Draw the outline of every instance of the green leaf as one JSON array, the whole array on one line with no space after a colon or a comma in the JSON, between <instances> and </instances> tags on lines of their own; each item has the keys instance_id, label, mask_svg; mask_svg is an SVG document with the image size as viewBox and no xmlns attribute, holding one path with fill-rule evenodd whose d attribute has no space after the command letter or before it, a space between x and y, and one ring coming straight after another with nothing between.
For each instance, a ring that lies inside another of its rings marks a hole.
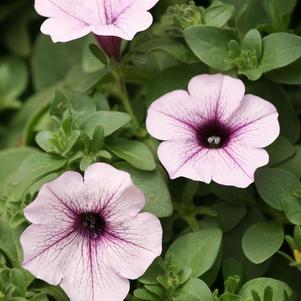
<instances>
[{"instance_id":1,"label":"green leaf","mask_svg":"<svg viewBox=\"0 0 301 301\"><path fill-rule=\"evenodd\" d=\"M23 147L19 148L15 148L7 149L0 151L0 167L1 165L0 172L0 195L6 195L8 191L7 190L8 187L11 183L12 178L14 174L18 168L26 158L33 154L37 153L35 149L27 147Z\"/></svg>"},{"instance_id":2,"label":"green leaf","mask_svg":"<svg viewBox=\"0 0 301 301\"><path fill-rule=\"evenodd\" d=\"M123 138L114 138L106 143L106 148L120 158L123 159L138 169L150 171L156 169L156 164L153 155L149 149L144 143Z\"/></svg>"},{"instance_id":3,"label":"green leaf","mask_svg":"<svg viewBox=\"0 0 301 301\"><path fill-rule=\"evenodd\" d=\"M22 250L19 241L20 231L21 233L20 228L12 228L9 223L8 218L5 213L0 216L0 250L8 257L12 264L16 267L20 266L22 258Z\"/></svg>"},{"instance_id":4,"label":"green leaf","mask_svg":"<svg viewBox=\"0 0 301 301\"><path fill-rule=\"evenodd\" d=\"M284 169L294 174L299 178L301 178L301 145L296 145L295 148L295 155L292 156L292 157L285 161L280 163L277 167L277 168Z\"/></svg>"},{"instance_id":5,"label":"green leaf","mask_svg":"<svg viewBox=\"0 0 301 301\"><path fill-rule=\"evenodd\" d=\"M272 207L279 210L282 210L282 202L287 200L293 197L293 192L301 189L300 181L297 177L290 173L284 170L278 169L274 169L265 167L258 170L255 175L255 184L258 191L263 200Z\"/></svg>"},{"instance_id":6,"label":"green leaf","mask_svg":"<svg viewBox=\"0 0 301 301\"><path fill-rule=\"evenodd\" d=\"M143 284L152 285L158 284L157 277L163 274L164 272L159 262L163 258L158 258L154 260L154 261L144 274L137 280Z\"/></svg>"},{"instance_id":7,"label":"green leaf","mask_svg":"<svg viewBox=\"0 0 301 301\"><path fill-rule=\"evenodd\" d=\"M272 256L278 251L282 244L284 239L284 232L282 226L276 222L262 222L255 224L248 228L243 237L242 242L242 247L244 252L248 259L254 263L258 264L264 262Z\"/></svg>"},{"instance_id":8,"label":"green leaf","mask_svg":"<svg viewBox=\"0 0 301 301\"><path fill-rule=\"evenodd\" d=\"M235 8L233 5L225 4L221 2L218 1L214 3L208 8L207 8L203 14L203 21L205 25L211 26L222 27L231 19L234 14L235 10Z\"/></svg>"},{"instance_id":9,"label":"green leaf","mask_svg":"<svg viewBox=\"0 0 301 301\"><path fill-rule=\"evenodd\" d=\"M160 97L164 94L173 90L180 89L187 89L188 81L194 76L207 71L207 69L200 63L193 64L187 64L189 65L183 64L174 66L163 71L156 76L153 80L149 81L149 85L147 87L147 103L150 104L155 100Z\"/></svg>"},{"instance_id":10,"label":"green leaf","mask_svg":"<svg viewBox=\"0 0 301 301\"><path fill-rule=\"evenodd\" d=\"M66 164L66 159L56 156L44 153L32 155L27 158L20 166L17 170L12 180L12 184L10 188L16 197L20 197L30 186L43 177L55 171L62 169Z\"/></svg>"},{"instance_id":11,"label":"green leaf","mask_svg":"<svg viewBox=\"0 0 301 301\"><path fill-rule=\"evenodd\" d=\"M104 131L104 137L106 137L110 135L127 124L131 119L131 117L127 114L122 112L108 111L99 111L88 115L81 121L80 128L84 131L92 138L93 134L95 130L98 126L102 126Z\"/></svg>"},{"instance_id":12,"label":"green leaf","mask_svg":"<svg viewBox=\"0 0 301 301\"><path fill-rule=\"evenodd\" d=\"M40 34L37 39L34 48L32 62L33 80L34 86L36 90L42 90L60 82L64 80L68 71L77 63L81 61L82 50L84 45L85 41L84 39L78 39L78 40L66 43L59 43L55 44L51 41L50 37L42 34Z\"/></svg>"},{"instance_id":13,"label":"green leaf","mask_svg":"<svg viewBox=\"0 0 301 301\"><path fill-rule=\"evenodd\" d=\"M293 294L291 290L287 284L281 281L275 279L267 278L256 278L246 283L241 289L239 293L242 297L243 301L252 300L252 290L256 291L259 295L261 299L262 300L263 300L265 288L269 285L273 290L273 297L272 301L282 301L284 298L284 291L287 293L290 298L292 298ZM289 299L292 300L294 299Z\"/></svg>"},{"instance_id":14,"label":"green leaf","mask_svg":"<svg viewBox=\"0 0 301 301\"><path fill-rule=\"evenodd\" d=\"M272 71L267 73L267 77L272 80L278 83L280 83L292 85L297 85L301 84L301 59L299 59L294 62L286 66Z\"/></svg>"},{"instance_id":15,"label":"green leaf","mask_svg":"<svg viewBox=\"0 0 301 301\"><path fill-rule=\"evenodd\" d=\"M179 238L174 242L172 244L167 251L166 257L171 256L173 262L177 267L180 270L184 268L192 268L192 277L198 277L202 275L210 269L213 265L218 254L221 243L222 236L222 232L217 229L210 229L208 230L202 230L192 233L187 234Z\"/></svg>"},{"instance_id":16,"label":"green leaf","mask_svg":"<svg viewBox=\"0 0 301 301\"><path fill-rule=\"evenodd\" d=\"M231 70L234 66L232 62L229 62L228 47L229 41L237 39L237 32L232 30L218 28L214 27L206 26L195 26L189 28L184 31L184 36L187 43L196 56L203 62L209 66L218 70L225 71Z\"/></svg>"},{"instance_id":17,"label":"green leaf","mask_svg":"<svg viewBox=\"0 0 301 301\"><path fill-rule=\"evenodd\" d=\"M172 215L172 206L171 197L168 188L160 171L159 170L151 171L145 171L139 170L131 166L126 163L116 163L117 168L121 169L130 173L132 179L135 184L144 192L145 196L145 204L144 211L152 213L158 217L166 217Z\"/></svg>"},{"instance_id":18,"label":"green leaf","mask_svg":"<svg viewBox=\"0 0 301 301\"><path fill-rule=\"evenodd\" d=\"M50 296L54 298L58 301L69 301L69 299L68 297L60 287L51 286L46 284L43 284L43 285L35 289L38 291L44 292L45 293Z\"/></svg>"},{"instance_id":19,"label":"green leaf","mask_svg":"<svg viewBox=\"0 0 301 301\"><path fill-rule=\"evenodd\" d=\"M294 34L287 33L283 33L279 32L280 33L274 33L269 35L263 39L263 54L261 64L264 73L269 71L283 67L292 63L301 57L301 37Z\"/></svg>"},{"instance_id":20,"label":"green leaf","mask_svg":"<svg viewBox=\"0 0 301 301\"><path fill-rule=\"evenodd\" d=\"M134 296L138 298L139 299L149 301L161 301L161 298L160 298L147 290L143 288L139 288L134 291Z\"/></svg>"},{"instance_id":21,"label":"green leaf","mask_svg":"<svg viewBox=\"0 0 301 301\"><path fill-rule=\"evenodd\" d=\"M193 278L192 278L185 284L179 289L177 290L176 291L174 298L175 301L214 301L213 295L212 294L206 283L199 279Z\"/></svg>"},{"instance_id":22,"label":"green leaf","mask_svg":"<svg viewBox=\"0 0 301 301\"><path fill-rule=\"evenodd\" d=\"M169 191L162 175L159 170L151 171L145 171L139 170L135 168L124 162L115 164L117 168L121 169L130 173L132 179L135 184L144 192L146 204L145 203L144 211L152 213L158 217L166 217L172 215L172 208L171 197Z\"/></svg>"},{"instance_id":23,"label":"green leaf","mask_svg":"<svg viewBox=\"0 0 301 301\"><path fill-rule=\"evenodd\" d=\"M89 48L91 52L94 56L100 62L104 65L107 66L109 63L109 59L107 55L103 49L94 44L90 44L89 47Z\"/></svg>"},{"instance_id":24,"label":"green leaf","mask_svg":"<svg viewBox=\"0 0 301 301\"><path fill-rule=\"evenodd\" d=\"M274 31L285 31L288 29L291 18L291 13L292 15L293 10L297 3L297 0L289 0L285 1L279 0L263 0L264 7L269 17L272 22L272 24Z\"/></svg>"},{"instance_id":25,"label":"green leaf","mask_svg":"<svg viewBox=\"0 0 301 301\"><path fill-rule=\"evenodd\" d=\"M301 198L299 197L290 197L282 201L282 207L286 216L290 222L296 225L301 225Z\"/></svg>"},{"instance_id":26,"label":"green leaf","mask_svg":"<svg viewBox=\"0 0 301 301\"><path fill-rule=\"evenodd\" d=\"M78 119L82 116L96 111L96 106L93 100L89 97L80 93L76 92L66 89L62 89L61 91L57 91L53 100L50 107L50 115L52 115L62 119L65 110L68 110L71 115Z\"/></svg>"},{"instance_id":27,"label":"green leaf","mask_svg":"<svg viewBox=\"0 0 301 301\"><path fill-rule=\"evenodd\" d=\"M28 78L27 67L23 61L14 57L2 57L0 60L0 108L4 106L5 102L9 104L9 101L13 101L17 99L23 93L26 88L28 82Z\"/></svg>"},{"instance_id":28,"label":"green leaf","mask_svg":"<svg viewBox=\"0 0 301 301\"><path fill-rule=\"evenodd\" d=\"M296 151L295 152L295 147L291 144L289 140L283 136L280 135L272 144L267 147L267 150L269 154L269 165L272 166L276 165L286 160L294 155Z\"/></svg>"},{"instance_id":29,"label":"green leaf","mask_svg":"<svg viewBox=\"0 0 301 301\"><path fill-rule=\"evenodd\" d=\"M212 205L211 209L217 212L217 216L215 217L207 217L206 219L212 220L216 221L218 225L224 232L228 232L232 230L244 217L246 213L246 208L242 206L238 206L232 205L222 202L217 202L219 203Z\"/></svg>"}]
</instances>

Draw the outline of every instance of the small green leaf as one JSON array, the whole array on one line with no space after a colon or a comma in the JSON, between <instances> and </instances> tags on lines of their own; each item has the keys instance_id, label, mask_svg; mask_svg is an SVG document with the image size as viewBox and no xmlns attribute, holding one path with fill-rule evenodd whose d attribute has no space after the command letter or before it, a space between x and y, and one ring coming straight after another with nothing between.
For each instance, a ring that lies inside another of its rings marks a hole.
<instances>
[{"instance_id":1,"label":"small green leaf","mask_svg":"<svg viewBox=\"0 0 301 301\"><path fill-rule=\"evenodd\" d=\"M104 137L106 137L110 135L127 124L130 121L131 117L127 114L122 112L106 111L100 111L93 113L86 116L85 117L81 122L80 128L84 131L92 138L93 134L95 130L98 126L102 126L104 130Z\"/></svg>"},{"instance_id":2,"label":"small green leaf","mask_svg":"<svg viewBox=\"0 0 301 301\"><path fill-rule=\"evenodd\" d=\"M146 170L150 171L156 169L156 164L153 155L145 144L141 142L130 140L122 138L115 138L113 141L113 139L106 144L107 149L114 153L117 156L123 159L135 167L142 170Z\"/></svg>"},{"instance_id":3,"label":"small green leaf","mask_svg":"<svg viewBox=\"0 0 301 301\"><path fill-rule=\"evenodd\" d=\"M255 175L255 184L258 191L263 200L272 207L279 210L282 210L282 202L285 201L289 198L293 197L293 191L301 189L300 181L297 177L290 173L284 170L278 169L274 169L265 167L258 170Z\"/></svg>"},{"instance_id":4,"label":"small green leaf","mask_svg":"<svg viewBox=\"0 0 301 301\"><path fill-rule=\"evenodd\" d=\"M259 300L265 300L264 298L264 294L266 287L270 286L272 288L273 292L273 296L272 301L282 301L284 298L284 292L286 292L290 299L293 295L292 291L289 286L285 283L281 281L269 278L256 278L246 283L241 289L239 293L240 296L242 296L243 301L252 300L253 294L252 296L252 291L254 291L259 295L261 299Z\"/></svg>"},{"instance_id":5,"label":"small green leaf","mask_svg":"<svg viewBox=\"0 0 301 301\"><path fill-rule=\"evenodd\" d=\"M299 197L289 197L282 201L282 207L286 216L290 222L296 225L301 225L301 198Z\"/></svg>"},{"instance_id":6,"label":"small green leaf","mask_svg":"<svg viewBox=\"0 0 301 301\"><path fill-rule=\"evenodd\" d=\"M16 197L20 197L30 186L43 177L55 171L62 169L66 165L66 160L60 157L44 153L38 154L29 156L20 166L17 170L12 180L11 190Z\"/></svg>"},{"instance_id":7,"label":"small green leaf","mask_svg":"<svg viewBox=\"0 0 301 301\"><path fill-rule=\"evenodd\" d=\"M83 115L86 115L95 111L96 111L96 106L92 98L89 97L78 92L74 92L70 90L66 89L61 90L56 92L55 96L51 104L50 109L50 115L53 115L62 120L65 110L68 110L71 115L75 118L78 118Z\"/></svg>"},{"instance_id":8,"label":"small green leaf","mask_svg":"<svg viewBox=\"0 0 301 301\"><path fill-rule=\"evenodd\" d=\"M202 18L205 25L220 27L222 27L231 19L234 14L236 8L232 5L226 4L218 1L214 3L208 8L207 8L203 14Z\"/></svg>"},{"instance_id":9,"label":"small green leaf","mask_svg":"<svg viewBox=\"0 0 301 301\"><path fill-rule=\"evenodd\" d=\"M94 44L90 44L89 47L89 48L92 53L103 65L107 66L109 63L109 59L107 55L103 49Z\"/></svg>"},{"instance_id":10,"label":"small green leaf","mask_svg":"<svg viewBox=\"0 0 301 301\"><path fill-rule=\"evenodd\" d=\"M269 35L263 39L263 54L261 64L264 73L269 71L283 67L292 63L301 57L301 37L290 33L279 32L275 33Z\"/></svg>"},{"instance_id":11,"label":"small green leaf","mask_svg":"<svg viewBox=\"0 0 301 301\"><path fill-rule=\"evenodd\" d=\"M210 290L206 284L206 283L199 279L193 278L192 278L185 284L179 289L175 292L174 300L177 301L214 301L213 296Z\"/></svg>"},{"instance_id":12,"label":"small green leaf","mask_svg":"<svg viewBox=\"0 0 301 301\"><path fill-rule=\"evenodd\" d=\"M153 294L147 290L142 288L138 289L137 288L134 292L134 296L142 300L149 301L161 301L161 298Z\"/></svg>"},{"instance_id":13,"label":"small green leaf","mask_svg":"<svg viewBox=\"0 0 301 301\"><path fill-rule=\"evenodd\" d=\"M210 229L208 230L202 230L192 233L187 234L179 238L174 242L172 244L167 251L166 256L171 256L174 264L176 265L179 270L186 268L192 268L192 277L198 277L202 275L210 269L213 265L218 254L221 243L222 236L222 232L217 229Z\"/></svg>"},{"instance_id":14,"label":"small green leaf","mask_svg":"<svg viewBox=\"0 0 301 301\"><path fill-rule=\"evenodd\" d=\"M202 26L195 26L189 28L184 31L184 36L186 41L188 45L198 58L203 62L209 66L218 70L225 71L231 70L235 65L229 61L228 48L229 41L237 39L237 32L232 30L217 28L218 27Z\"/></svg>"},{"instance_id":15,"label":"small green leaf","mask_svg":"<svg viewBox=\"0 0 301 301\"><path fill-rule=\"evenodd\" d=\"M264 262L272 256L278 251L282 244L284 240L284 232L282 226L276 222L261 222L250 226L245 233L242 240L242 247L245 254L250 261L257 264Z\"/></svg>"}]
</instances>

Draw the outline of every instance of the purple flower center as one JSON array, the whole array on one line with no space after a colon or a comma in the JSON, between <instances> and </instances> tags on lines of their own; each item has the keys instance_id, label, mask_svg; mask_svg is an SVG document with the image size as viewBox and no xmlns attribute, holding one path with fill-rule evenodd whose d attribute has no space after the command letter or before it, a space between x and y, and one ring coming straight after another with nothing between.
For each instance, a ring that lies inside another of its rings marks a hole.
<instances>
[{"instance_id":1,"label":"purple flower center","mask_svg":"<svg viewBox=\"0 0 301 301\"><path fill-rule=\"evenodd\" d=\"M98 238L104 233L106 226L105 220L102 217L99 213L89 212L84 212L86 213L81 213L78 218L77 225L78 228L83 235L93 240L97 239Z\"/></svg>"},{"instance_id":2,"label":"purple flower center","mask_svg":"<svg viewBox=\"0 0 301 301\"><path fill-rule=\"evenodd\" d=\"M221 148L225 146L229 142L231 137L232 131L230 127L220 122L220 121L216 119L212 119L207 121L202 124L197 128L196 133L197 140L200 146L207 148Z\"/></svg>"}]
</instances>

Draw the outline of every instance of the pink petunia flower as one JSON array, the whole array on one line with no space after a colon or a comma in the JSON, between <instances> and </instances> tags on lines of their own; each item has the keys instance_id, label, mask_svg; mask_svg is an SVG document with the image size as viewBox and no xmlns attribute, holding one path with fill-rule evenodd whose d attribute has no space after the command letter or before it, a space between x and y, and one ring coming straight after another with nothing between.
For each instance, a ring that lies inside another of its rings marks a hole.
<instances>
[{"instance_id":1,"label":"pink petunia flower","mask_svg":"<svg viewBox=\"0 0 301 301\"><path fill-rule=\"evenodd\" d=\"M24 232L21 237L21 242L24 252L24 267L37 277L53 285L61 285L72 301L123 301L129 290L129 279L135 279L141 276L156 257L160 255L162 247L162 230L159 220L150 213L139 213L144 205L144 195L132 182L128 173L116 169L107 164L101 163L96 163L87 168L84 178L77 172L66 172L54 181L46 184L42 187L36 199L24 210L26 218L32 223Z\"/></svg>"},{"instance_id":2,"label":"pink petunia flower","mask_svg":"<svg viewBox=\"0 0 301 301\"><path fill-rule=\"evenodd\" d=\"M214 75L200 75L191 79L188 86L188 92L179 90L168 93L157 100L150 106L146 122L149 133L154 137L165 141L160 144L158 151L159 159L168 171L170 178L185 177L197 181L208 183L212 180L220 184L241 187L246 187L254 181L254 173L257 168L266 165L269 160L268 154L263 148L272 143L279 134L278 114L275 107L270 103L254 95L249 94L245 95L245 89L243 81L219 74Z\"/></svg>"},{"instance_id":3,"label":"pink petunia flower","mask_svg":"<svg viewBox=\"0 0 301 301\"><path fill-rule=\"evenodd\" d=\"M35 0L35 9L41 15L48 18L42 25L41 30L43 33L51 36L54 42L65 42L80 38L91 32L95 34L99 43L110 56L119 59L120 47L121 39L132 40L136 33L145 30L151 25L153 20L152 15L148 12L159 0Z\"/></svg>"}]
</instances>

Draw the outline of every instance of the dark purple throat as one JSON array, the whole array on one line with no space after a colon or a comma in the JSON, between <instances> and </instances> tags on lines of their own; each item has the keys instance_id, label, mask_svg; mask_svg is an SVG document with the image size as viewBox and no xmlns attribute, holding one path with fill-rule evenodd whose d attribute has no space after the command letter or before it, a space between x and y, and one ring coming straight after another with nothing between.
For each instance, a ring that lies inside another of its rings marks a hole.
<instances>
[{"instance_id":1,"label":"dark purple throat","mask_svg":"<svg viewBox=\"0 0 301 301\"><path fill-rule=\"evenodd\" d=\"M84 212L79 215L76 222L76 227L79 231L82 234L86 237L93 240L97 239L104 234L106 228L106 224L105 221L102 216L98 213L92 212Z\"/></svg>"},{"instance_id":2,"label":"dark purple throat","mask_svg":"<svg viewBox=\"0 0 301 301\"><path fill-rule=\"evenodd\" d=\"M216 119L212 119L206 121L199 126L196 131L196 137L199 144L201 146L205 148L221 148L227 145L230 140L231 136L233 132L231 128L228 126L220 122L220 121Z\"/></svg>"}]
</instances>

